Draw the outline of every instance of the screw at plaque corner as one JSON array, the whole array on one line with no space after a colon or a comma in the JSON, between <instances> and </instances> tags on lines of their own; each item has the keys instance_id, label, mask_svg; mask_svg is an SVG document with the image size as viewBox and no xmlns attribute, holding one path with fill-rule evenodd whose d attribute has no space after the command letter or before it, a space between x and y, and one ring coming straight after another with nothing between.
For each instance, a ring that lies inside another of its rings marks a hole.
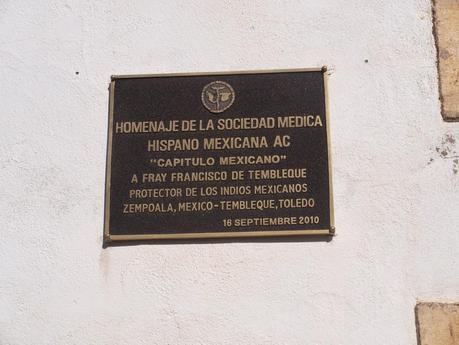
<instances>
[{"instance_id":1,"label":"screw at plaque corner","mask_svg":"<svg viewBox=\"0 0 459 345\"><path fill-rule=\"evenodd\" d=\"M324 66L322 66L321 70L323 73L327 72L328 68L325 64Z\"/></svg>"}]
</instances>

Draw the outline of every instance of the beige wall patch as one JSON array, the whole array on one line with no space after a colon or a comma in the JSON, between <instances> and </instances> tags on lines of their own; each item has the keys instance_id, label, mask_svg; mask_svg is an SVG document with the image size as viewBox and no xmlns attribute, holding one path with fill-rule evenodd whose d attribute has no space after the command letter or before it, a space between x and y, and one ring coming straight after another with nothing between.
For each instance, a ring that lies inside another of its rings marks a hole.
<instances>
[{"instance_id":1,"label":"beige wall patch","mask_svg":"<svg viewBox=\"0 0 459 345\"><path fill-rule=\"evenodd\" d=\"M416 306L416 318L418 338L418 345L455 345L459 344L459 304L433 303L421 303Z\"/></svg>"},{"instance_id":2,"label":"beige wall patch","mask_svg":"<svg viewBox=\"0 0 459 345\"><path fill-rule=\"evenodd\" d=\"M440 95L442 103L442 115L445 121L459 121L459 0L434 0L434 33L436 42L438 58L438 66L440 89Z\"/></svg>"}]
</instances>

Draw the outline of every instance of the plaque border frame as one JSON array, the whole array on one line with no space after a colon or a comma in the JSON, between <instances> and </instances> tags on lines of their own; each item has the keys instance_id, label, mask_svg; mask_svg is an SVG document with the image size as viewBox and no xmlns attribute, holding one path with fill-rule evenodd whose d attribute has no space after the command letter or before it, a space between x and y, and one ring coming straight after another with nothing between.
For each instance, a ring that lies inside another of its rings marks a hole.
<instances>
[{"instance_id":1,"label":"plaque border frame","mask_svg":"<svg viewBox=\"0 0 459 345\"><path fill-rule=\"evenodd\" d=\"M327 65L316 68L278 69L231 71L200 72L180 73L146 74L112 75L109 87L109 108L108 131L105 185L104 216L104 242L107 243L117 241L169 240L180 239L203 239L222 238L275 237L315 235L328 236L335 236L335 231L332 174L332 163L330 125L328 83ZM110 209L111 167L113 136L113 120L115 83L117 79L153 78L158 77L201 76L212 76L250 74L289 73L294 73L297 72L322 72L324 80L325 112L327 141L329 186L330 229L288 230L227 232L180 233L170 234L143 234L115 235L109 233Z\"/></svg>"}]
</instances>

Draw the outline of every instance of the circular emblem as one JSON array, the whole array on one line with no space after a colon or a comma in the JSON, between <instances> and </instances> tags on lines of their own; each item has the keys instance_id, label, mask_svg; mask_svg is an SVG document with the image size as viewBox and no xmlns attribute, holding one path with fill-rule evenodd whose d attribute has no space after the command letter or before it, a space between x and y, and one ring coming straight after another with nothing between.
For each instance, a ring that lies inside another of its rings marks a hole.
<instances>
[{"instance_id":1,"label":"circular emblem","mask_svg":"<svg viewBox=\"0 0 459 345\"><path fill-rule=\"evenodd\" d=\"M206 109L213 113L220 113L224 111L230 107L233 103L235 99L235 93L233 88L228 83L221 81L215 81L208 84L203 88L201 98L202 98L202 102Z\"/></svg>"}]
</instances>

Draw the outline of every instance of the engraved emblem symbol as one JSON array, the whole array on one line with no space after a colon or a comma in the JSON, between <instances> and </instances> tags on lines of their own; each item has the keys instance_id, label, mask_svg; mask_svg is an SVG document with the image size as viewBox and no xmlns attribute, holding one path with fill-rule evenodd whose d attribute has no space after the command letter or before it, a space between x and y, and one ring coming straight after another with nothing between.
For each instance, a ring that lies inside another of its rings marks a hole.
<instances>
[{"instance_id":1,"label":"engraved emblem symbol","mask_svg":"<svg viewBox=\"0 0 459 345\"><path fill-rule=\"evenodd\" d=\"M220 113L224 111L230 107L233 103L235 99L235 93L233 88L228 83L221 81L215 81L208 84L203 88L201 97L203 105L212 113Z\"/></svg>"}]
</instances>

